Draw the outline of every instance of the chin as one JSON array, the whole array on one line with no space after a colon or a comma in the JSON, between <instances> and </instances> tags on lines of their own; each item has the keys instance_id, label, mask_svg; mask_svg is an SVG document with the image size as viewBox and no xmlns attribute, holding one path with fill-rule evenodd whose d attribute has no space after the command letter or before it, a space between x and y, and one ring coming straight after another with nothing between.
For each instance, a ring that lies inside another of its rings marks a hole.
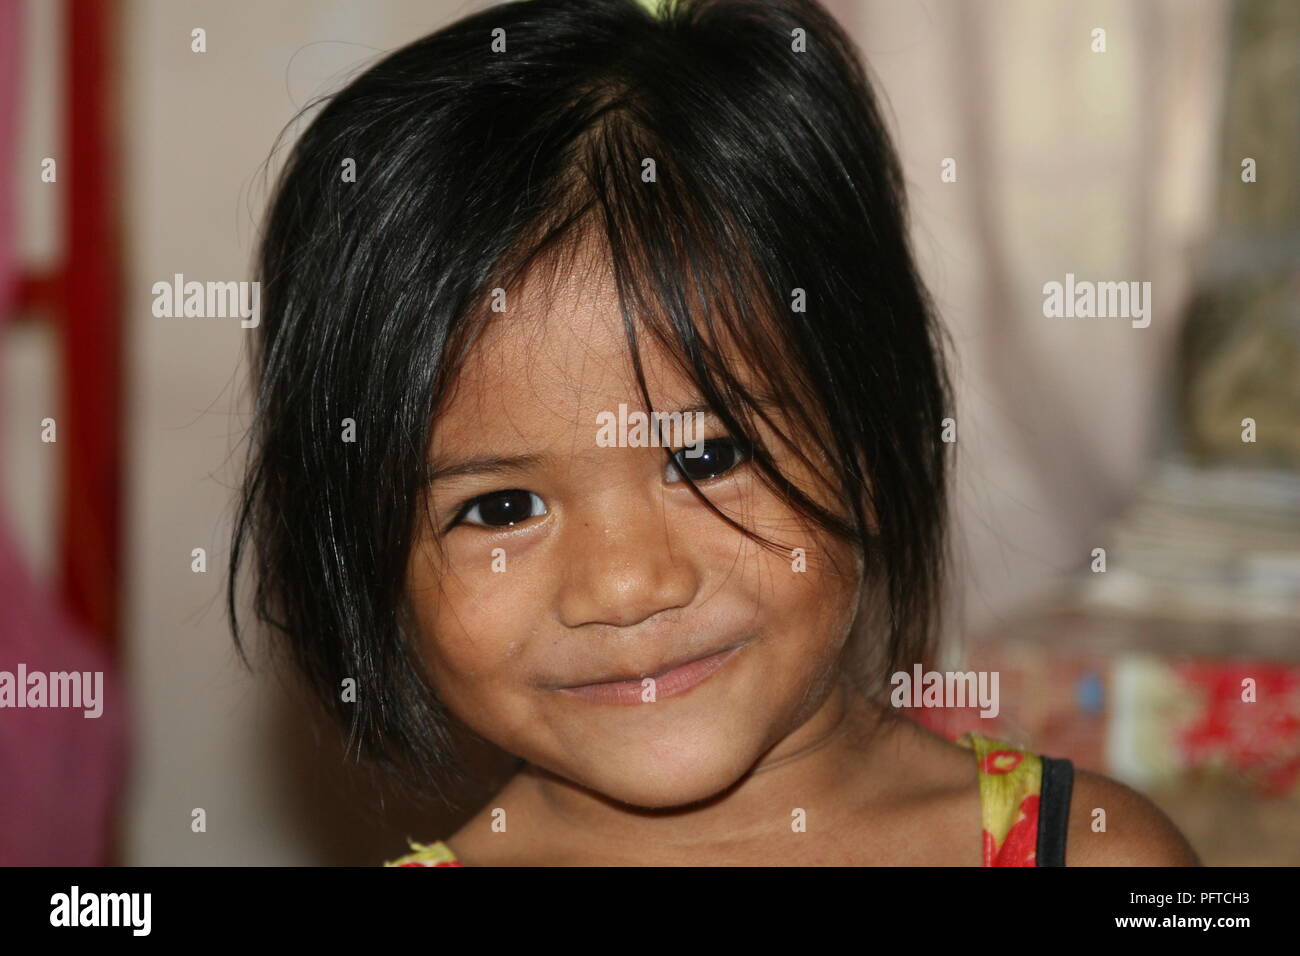
<instances>
[{"instance_id":1,"label":"chin","mask_svg":"<svg viewBox=\"0 0 1300 956\"><path fill-rule=\"evenodd\" d=\"M598 773L584 775L583 784L611 799L634 807L662 810L701 802L717 796L735 784L752 766L759 756L758 750L749 758L740 752L735 742L720 739L707 745L685 748L676 743L669 754L651 752L622 754L619 759L602 766Z\"/></svg>"}]
</instances>

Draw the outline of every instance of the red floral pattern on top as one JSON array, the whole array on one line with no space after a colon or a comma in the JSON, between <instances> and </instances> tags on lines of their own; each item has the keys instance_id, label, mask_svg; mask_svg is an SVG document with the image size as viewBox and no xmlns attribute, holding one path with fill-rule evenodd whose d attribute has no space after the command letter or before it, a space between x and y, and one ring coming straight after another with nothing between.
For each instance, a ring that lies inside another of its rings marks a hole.
<instances>
[{"instance_id":1,"label":"red floral pattern on top","mask_svg":"<svg viewBox=\"0 0 1300 956\"><path fill-rule=\"evenodd\" d=\"M1024 798L1016 821L1011 827L1000 849L989 863L987 859L984 865L999 866L1036 866L1037 830L1040 795L1034 794Z\"/></svg>"},{"instance_id":2,"label":"red floral pattern on top","mask_svg":"<svg viewBox=\"0 0 1300 956\"><path fill-rule=\"evenodd\" d=\"M1041 789L1042 760L1036 754L972 732L961 736L957 742L974 750L977 757L982 823L982 861L984 866L1035 866Z\"/></svg>"},{"instance_id":3,"label":"red floral pattern on top","mask_svg":"<svg viewBox=\"0 0 1300 956\"><path fill-rule=\"evenodd\" d=\"M1024 758L1025 754L1021 751L1011 750L998 750L990 753L982 759L983 772L991 774L1005 774L1014 771Z\"/></svg>"}]
</instances>

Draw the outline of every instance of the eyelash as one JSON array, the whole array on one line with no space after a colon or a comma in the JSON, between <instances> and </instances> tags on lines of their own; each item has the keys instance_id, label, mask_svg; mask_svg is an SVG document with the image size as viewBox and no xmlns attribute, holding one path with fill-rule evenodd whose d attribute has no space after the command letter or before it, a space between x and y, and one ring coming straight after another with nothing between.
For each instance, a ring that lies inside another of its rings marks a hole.
<instances>
[{"instance_id":1,"label":"eyelash","mask_svg":"<svg viewBox=\"0 0 1300 956\"><path fill-rule=\"evenodd\" d=\"M526 494L530 496L530 505L534 501L546 508L539 495L524 489L506 489L477 496L466 501L458 509L455 516L444 529L444 534L462 523L491 530L500 530L512 527L539 515L531 513L517 521L501 525L495 525L465 520L470 513L487 501L507 495ZM705 453L717 446L729 448L735 453L735 462L721 470L693 480L697 483L713 480L726 475L750 461L751 449L747 443L729 437L704 440ZM681 470L678 462L688 449L684 448L675 453L665 470L681 476ZM687 461L702 460L702 456ZM679 478L669 483L675 483L683 479ZM549 513L544 509L541 514Z\"/></svg>"}]
</instances>

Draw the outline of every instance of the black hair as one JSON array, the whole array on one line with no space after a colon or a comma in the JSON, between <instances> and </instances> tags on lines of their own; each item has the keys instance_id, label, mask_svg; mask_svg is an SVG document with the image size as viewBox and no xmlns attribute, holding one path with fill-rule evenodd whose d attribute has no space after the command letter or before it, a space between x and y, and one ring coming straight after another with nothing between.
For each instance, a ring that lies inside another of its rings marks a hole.
<instances>
[{"instance_id":1,"label":"black hair","mask_svg":"<svg viewBox=\"0 0 1300 956\"><path fill-rule=\"evenodd\" d=\"M263 316L251 350L255 397L248 464L233 531L226 604L241 655L235 579L251 550L256 612L361 753L420 787L457 776L448 714L432 689L406 615L405 575L419 520L432 428L466 354L492 315L486 306L494 289L515 290L527 272L594 238L612 264L632 361L648 409L637 336L648 333L667 349L733 435L754 438L753 415L767 417L757 395L776 396L791 416L780 439L846 505L828 509L784 476L756 438L752 458L767 485L816 525L860 550L879 596L882 633L858 634L876 678L929 657L937 630L947 558L947 462L940 429L951 404L942 331L910 253L902 174L864 68L843 30L815 0L667 0L655 16L634 0L518 0L473 13L386 56L327 99L296 143L277 181L257 255ZM738 349L757 379L748 383L721 356L726 345ZM356 421L355 443L339 440L345 418ZM340 699L346 678L358 682L355 703ZM643 180L645 158L654 159L654 182Z\"/></svg>"}]
</instances>

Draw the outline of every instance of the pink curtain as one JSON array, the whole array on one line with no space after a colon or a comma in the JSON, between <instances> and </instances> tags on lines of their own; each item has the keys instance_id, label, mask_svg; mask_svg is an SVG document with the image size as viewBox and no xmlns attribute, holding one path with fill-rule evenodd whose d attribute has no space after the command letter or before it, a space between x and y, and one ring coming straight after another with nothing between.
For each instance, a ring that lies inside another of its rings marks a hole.
<instances>
[{"instance_id":1,"label":"pink curtain","mask_svg":"<svg viewBox=\"0 0 1300 956\"><path fill-rule=\"evenodd\" d=\"M102 673L101 716L87 717L85 708L0 706L0 865L94 865L109 862L113 844L117 797L123 778L127 719L123 690L103 646L71 622L47 589L36 581L18 551L6 515L7 500L0 493L0 671L17 678L21 668L27 673ZM0 0L0 325L12 317L18 267L15 255L15 196L20 184L39 182L39 169L16 169L21 92L23 19L20 0ZM8 447L22 453L39 454L39 423L32 422L28 430L5 436Z\"/></svg>"}]
</instances>

